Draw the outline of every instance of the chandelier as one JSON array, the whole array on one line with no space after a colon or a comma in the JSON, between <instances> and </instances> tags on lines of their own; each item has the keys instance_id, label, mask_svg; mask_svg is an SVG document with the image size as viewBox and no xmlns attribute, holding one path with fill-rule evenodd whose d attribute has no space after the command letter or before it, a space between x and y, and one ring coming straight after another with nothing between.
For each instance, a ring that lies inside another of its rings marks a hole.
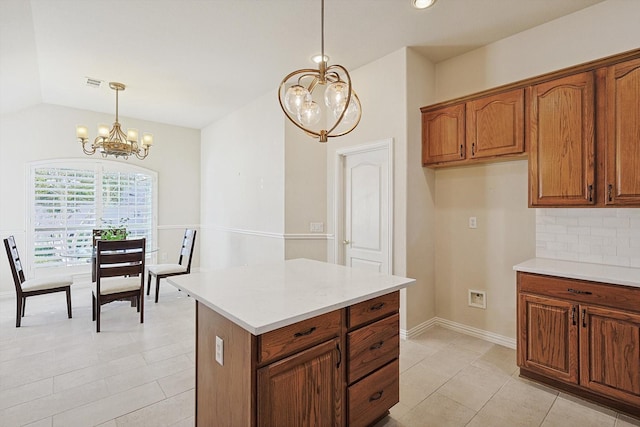
<instances>
[{"instance_id":1,"label":"chandelier","mask_svg":"<svg viewBox=\"0 0 640 427\"><path fill-rule=\"evenodd\" d=\"M76 135L78 140L82 145L84 153L88 155L93 155L97 151L101 153L104 158L110 155L127 159L130 156L134 155L141 160L147 157L149 153L149 149L153 144L153 135L149 133L144 133L140 144L138 141L138 129L128 129L126 134L122 131L120 123L118 121L118 91L125 91L125 84L114 82L109 83L110 88L116 91L116 108L115 121L110 131L106 125L98 125L98 135L93 142L89 145L88 134L88 128L83 125L76 126Z\"/></svg>"},{"instance_id":2,"label":"chandelier","mask_svg":"<svg viewBox=\"0 0 640 427\"><path fill-rule=\"evenodd\" d=\"M327 142L328 138L346 135L358 126L361 116L361 107L360 102L352 86L350 75L342 65L327 65L327 57L324 52L324 0L321 0L321 52L318 69L301 69L288 74L281 82L278 93L278 97L280 105L287 118L299 128L311 136L319 138L319 142ZM323 95L317 91L313 91L320 86L325 88ZM324 117L320 103L326 107Z\"/></svg>"}]
</instances>

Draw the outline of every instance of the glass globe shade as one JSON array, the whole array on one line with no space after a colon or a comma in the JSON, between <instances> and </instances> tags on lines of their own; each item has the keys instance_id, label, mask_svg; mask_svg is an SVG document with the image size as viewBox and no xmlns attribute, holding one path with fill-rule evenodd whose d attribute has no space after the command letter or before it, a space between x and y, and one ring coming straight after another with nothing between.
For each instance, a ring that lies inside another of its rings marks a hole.
<instances>
[{"instance_id":1,"label":"glass globe shade","mask_svg":"<svg viewBox=\"0 0 640 427\"><path fill-rule=\"evenodd\" d=\"M294 85L287 89L285 94L284 101L285 108L293 115L297 115L304 103L310 100L311 96L307 89L300 85Z\"/></svg>"},{"instance_id":2,"label":"glass globe shade","mask_svg":"<svg viewBox=\"0 0 640 427\"><path fill-rule=\"evenodd\" d=\"M360 107L359 103L353 94L346 111L340 124L346 125L350 125L354 123L358 119L360 112ZM338 119L343 110L339 109L334 111L334 115L336 119Z\"/></svg>"},{"instance_id":3,"label":"glass globe shade","mask_svg":"<svg viewBox=\"0 0 640 427\"><path fill-rule=\"evenodd\" d=\"M347 95L348 97L349 86L344 82L339 80L339 81L329 84L325 90L325 103L328 108L332 110L337 110L341 111L344 107L346 103Z\"/></svg>"},{"instance_id":4,"label":"glass globe shade","mask_svg":"<svg viewBox=\"0 0 640 427\"><path fill-rule=\"evenodd\" d=\"M298 120L302 125L306 127L314 125L318 123L320 119L321 113L319 105L316 102L308 100L309 101L304 102L298 113Z\"/></svg>"}]
</instances>

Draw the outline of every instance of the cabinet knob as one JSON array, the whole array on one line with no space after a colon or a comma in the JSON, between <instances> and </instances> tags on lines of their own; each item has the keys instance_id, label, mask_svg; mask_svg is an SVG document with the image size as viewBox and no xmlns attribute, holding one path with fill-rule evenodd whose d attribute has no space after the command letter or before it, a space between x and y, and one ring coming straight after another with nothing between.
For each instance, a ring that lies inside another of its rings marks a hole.
<instances>
[{"instance_id":1,"label":"cabinet knob","mask_svg":"<svg viewBox=\"0 0 640 427\"><path fill-rule=\"evenodd\" d=\"M348 240L343 240L343 244L345 245L349 245L350 243L350 241Z\"/></svg>"}]
</instances>

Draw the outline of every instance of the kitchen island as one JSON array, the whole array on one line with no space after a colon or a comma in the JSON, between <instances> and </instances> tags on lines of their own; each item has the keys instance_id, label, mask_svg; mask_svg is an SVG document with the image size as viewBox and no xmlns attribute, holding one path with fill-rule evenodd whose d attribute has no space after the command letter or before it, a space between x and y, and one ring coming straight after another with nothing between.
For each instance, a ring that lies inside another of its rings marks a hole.
<instances>
[{"instance_id":1,"label":"kitchen island","mask_svg":"<svg viewBox=\"0 0 640 427\"><path fill-rule=\"evenodd\" d=\"M171 277L170 282L196 299L196 426L366 426L385 416L399 398L399 290L413 283L412 279L304 259L295 259L272 264L249 266Z\"/></svg>"}]
</instances>

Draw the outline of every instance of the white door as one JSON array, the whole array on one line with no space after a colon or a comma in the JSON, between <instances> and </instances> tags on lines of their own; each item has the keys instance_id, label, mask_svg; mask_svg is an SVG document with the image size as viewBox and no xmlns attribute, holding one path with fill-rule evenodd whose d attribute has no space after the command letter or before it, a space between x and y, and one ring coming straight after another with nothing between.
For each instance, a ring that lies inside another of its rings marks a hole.
<instances>
[{"instance_id":1,"label":"white door","mask_svg":"<svg viewBox=\"0 0 640 427\"><path fill-rule=\"evenodd\" d=\"M343 154L343 168L344 221L343 225L344 235L342 240L344 264L352 267L369 269L390 274L391 270L391 196L391 180L389 156L390 147L388 143L381 146L375 146L368 150Z\"/></svg>"}]
</instances>

